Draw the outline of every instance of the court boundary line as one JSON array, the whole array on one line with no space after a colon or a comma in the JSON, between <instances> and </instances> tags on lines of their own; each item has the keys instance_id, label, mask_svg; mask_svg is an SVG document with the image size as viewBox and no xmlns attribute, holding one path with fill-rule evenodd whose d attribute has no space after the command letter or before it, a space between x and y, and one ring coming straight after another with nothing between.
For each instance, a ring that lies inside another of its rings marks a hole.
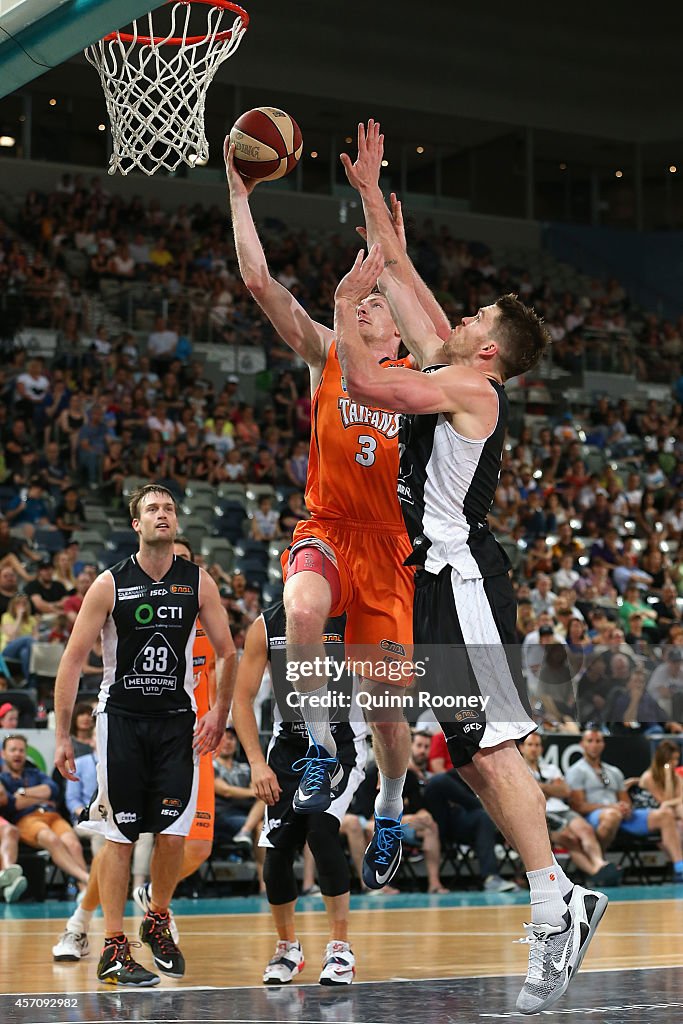
<instances>
[{"instance_id":1,"label":"court boundary line","mask_svg":"<svg viewBox=\"0 0 683 1024\"><path fill-rule=\"evenodd\" d=\"M419 977L404 978L399 976L381 980L353 981L353 987L384 985L397 983L436 982L459 982L497 978L513 978L522 976L520 971L508 974L479 974L455 977L451 976ZM44 992L40 998L48 998L56 996L69 997L116 993L118 995L145 995L150 993L151 989L118 988L114 986L102 988L56 993ZM269 988L262 983L245 986L190 986L154 989L156 993L173 993L185 991L214 991L225 992L248 991L265 991ZM637 967L603 967L591 968L582 967L580 974L618 973L626 971L682 970L679 963ZM34 992L26 993L16 992L14 993L0 993L0 999L25 998L37 998ZM320 983L307 982L302 984L294 984L289 987L290 991L302 988L321 989ZM89 1024L81 1020L78 1024ZM212 1021L207 1024L220 1024ZM307 1024L300 1020L298 1024Z\"/></svg>"}]
</instances>

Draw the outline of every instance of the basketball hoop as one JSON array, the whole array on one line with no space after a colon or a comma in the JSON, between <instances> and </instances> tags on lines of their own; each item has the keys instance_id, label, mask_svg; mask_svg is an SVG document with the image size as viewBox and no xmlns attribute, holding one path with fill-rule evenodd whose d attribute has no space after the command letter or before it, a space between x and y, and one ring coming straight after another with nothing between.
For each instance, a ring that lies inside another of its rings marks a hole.
<instances>
[{"instance_id":1,"label":"basketball hoop","mask_svg":"<svg viewBox=\"0 0 683 1024\"><path fill-rule=\"evenodd\" d=\"M132 32L115 31L84 50L86 58L99 72L111 125L113 149L108 174L118 171L125 175L137 167L150 176L161 166L172 172L183 161L192 167L207 163L209 151L204 129L204 115L206 94L219 66L236 51L249 24L249 14L230 0L167 0L165 6L132 23ZM189 35L191 14L206 10L206 22L199 34ZM164 16L169 23L161 35L158 25L155 33L152 14Z\"/></svg>"}]
</instances>

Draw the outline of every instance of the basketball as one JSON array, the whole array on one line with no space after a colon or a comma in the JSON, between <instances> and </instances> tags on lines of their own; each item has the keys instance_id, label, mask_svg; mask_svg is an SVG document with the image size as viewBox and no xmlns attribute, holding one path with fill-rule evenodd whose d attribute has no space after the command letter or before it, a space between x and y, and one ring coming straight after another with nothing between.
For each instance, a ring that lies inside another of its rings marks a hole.
<instances>
[{"instance_id":1,"label":"basketball","mask_svg":"<svg viewBox=\"0 0 683 1024\"><path fill-rule=\"evenodd\" d=\"M235 166L242 176L262 180L274 180L282 177L292 171L300 159L303 146L302 134L297 124L289 114L275 107L262 107L249 110L240 116L231 130L228 141L235 143Z\"/></svg>"}]
</instances>

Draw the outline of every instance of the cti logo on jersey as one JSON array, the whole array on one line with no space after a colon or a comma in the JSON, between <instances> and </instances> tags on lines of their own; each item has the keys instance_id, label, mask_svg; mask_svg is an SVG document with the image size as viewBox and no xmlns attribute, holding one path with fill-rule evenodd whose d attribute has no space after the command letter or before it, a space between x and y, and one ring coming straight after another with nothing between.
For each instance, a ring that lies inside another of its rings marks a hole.
<instances>
[{"instance_id":1,"label":"cti logo on jersey","mask_svg":"<svg viewBox=\"0 0 683 1024\"><path fill-rule=\"evenodd\" d=\"M342 423L345 429L359 425L371 427L391 440L398 435L400 423L400 414L379 409L369 408L348 398L338 398L338 406Z\"/></svg>"}]
</instances>

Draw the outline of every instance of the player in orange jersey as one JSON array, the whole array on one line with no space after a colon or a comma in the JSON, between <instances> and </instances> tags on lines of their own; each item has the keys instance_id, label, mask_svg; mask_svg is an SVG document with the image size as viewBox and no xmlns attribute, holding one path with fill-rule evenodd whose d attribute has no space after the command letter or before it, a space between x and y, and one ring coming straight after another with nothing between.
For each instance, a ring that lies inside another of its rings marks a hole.
<instances>
[{"instance_id":1,"label":"player in orange jersey","mask_svg":"<svg viewBox=\"0 0 683 1024\"><path fill-rule=\"evenodd\" d=\"M200 755L199 786L194 820L185 841L183 861L179 881L192 875L209 856L213 842L215 807L213 761L211 751ZM81 901L67 922L64 931L52 950L55 961L62 962L77 961L88 954L88 931L92 915L100 904L98 870L99 850L92 861L87 889ZM194 693L197 706L197 721L207 713L215 697L216 675L216 663L215 652L198 619L193 650L194 672ZM144 914L148 912L151 897L151 882L133 889L133 898ZM177 536L174 543L174 555L193 561L194 557L190 544L185 538ZM171 910L170 926L174 941L178 942L178 930Z\"/></svg>"},{"instance_id":2,"label":"player in orange jersey","mask_svg":"<svg viewBox=\"0 0 683 1024\"><path fill-rule=\"evenodd\" d=\"M306 500L311 519L296 526L292 546L283 558L285 577L284 598L287 620L287 655L296 675L295 688L306 699L302 711L312 746L299 764L303 775L293 803L298 813L324 813L342 773L329 725L327 679L314 660L324 658L323 629L328 618L347 613L346 643L377 669L365 674L364 688L380 698L386 689L388 663L399 669L396 681L406 684L411 680L413 570L403 565L411 552L396 494L398 463L398 415L352 402L348 395L338 359L333 331L312 319L290 292L271 275L249 206L249 196L257 182L243 179L234 167L232 146L228 147L226 162L235 243L242 279L283 340L309 365L312 400L312 427ZM377 836L385 840L379 864L366 863L365 883L376 890L386 885L400 863L400 823L403 785L410 753L411 735L403 714L390 716L382 710L368 715L381 779L375 810ZM358 324L368 350L387 372L406 361L398 358L400 338L384 297L373 293L357 306ZM426 286L416 275L415 285L437 332L449 329L445 316ZM402 234L400 205L394 201L396 230ZM312 674L305 678L303 661L309 661Z\"/></svg>"}]
</instances>

